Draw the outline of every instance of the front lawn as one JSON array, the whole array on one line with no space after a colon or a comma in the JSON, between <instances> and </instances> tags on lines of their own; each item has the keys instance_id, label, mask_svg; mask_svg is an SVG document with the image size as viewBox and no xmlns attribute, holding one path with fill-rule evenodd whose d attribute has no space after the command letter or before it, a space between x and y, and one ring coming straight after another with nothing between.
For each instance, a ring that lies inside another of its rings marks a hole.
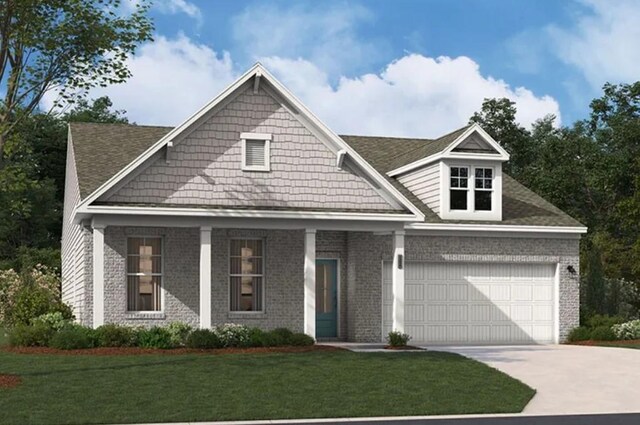
<instances>
[{"instance_id":1,"label":"front lawn","mask_svg":"<svg viewBox=\"0 0 640 425\"><path fill-rule=\"evenodd\" d=\"M212 355L208 354L119 356L86 356L18 354L0 351L0 373L21 375L22 384L12 389L0 388L0 423L17 424L74 424L196 421L413 415L520 412L534 395L534 390L514 379L481 363L454 354L437 352L397 353L356 353L344 351L297 353Z\"/></svg>"}]
</instances>

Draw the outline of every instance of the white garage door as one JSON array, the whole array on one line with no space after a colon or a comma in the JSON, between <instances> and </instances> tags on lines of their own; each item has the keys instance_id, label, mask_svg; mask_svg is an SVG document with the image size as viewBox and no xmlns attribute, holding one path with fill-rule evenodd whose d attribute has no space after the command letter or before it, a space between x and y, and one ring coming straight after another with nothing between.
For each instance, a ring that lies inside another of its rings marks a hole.
<instances>
[{"instance_id":1,"label":"white garage door","mask_svg":"<svg viewBox=\"0 0 640 425\"><path fill-rule=\"evenodd\" d=\"M405 266L405 331L413 337L412 341L441 344L470 344L549 343L554 342L554 300L555 264L499 264L407 262ZM383 271L383 337L392 329L392 304L391 263L384 262Z\"/></svg>"}]
</instances>

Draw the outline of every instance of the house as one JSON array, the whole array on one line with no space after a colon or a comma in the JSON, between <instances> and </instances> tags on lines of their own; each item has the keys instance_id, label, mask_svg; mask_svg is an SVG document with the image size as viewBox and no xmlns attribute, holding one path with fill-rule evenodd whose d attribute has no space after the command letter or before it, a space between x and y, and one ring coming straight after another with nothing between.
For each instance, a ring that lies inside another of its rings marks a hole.
<instances>
[{"instance_id":1,"label":"house","mask_svg":"<svg viewBox=\"0 0 640 425\"><path fill-rule=\"evenodd\" d=\"M69 127L62 249L63 300L72 306L78 321L96 327L106 323L152 326L181 321L202 327L231 322L266 328L286 327L318 338L380 342L392 328L411 334L416 342L451 344L552 343L562 341L579 320L579 239L585 227L501 171L510 155L478 125L470 125L435 139L339 136L317 118L261 65L257 64L213 100L176 128L135 125L72 123Z\"/></svg>"}]
</instances>

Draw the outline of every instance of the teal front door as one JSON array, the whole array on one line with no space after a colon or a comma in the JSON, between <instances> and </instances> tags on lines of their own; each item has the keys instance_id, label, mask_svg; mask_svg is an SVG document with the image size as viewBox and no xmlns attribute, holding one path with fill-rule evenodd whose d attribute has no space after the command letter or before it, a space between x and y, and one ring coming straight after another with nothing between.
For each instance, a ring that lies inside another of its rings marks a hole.
<instances>
[{"instance_id":1,"label":"teal front door","mask_svg":"<svg viewBox=\"0 0 640 425\"><path fill-rule=\"evenodd\" d=\"M337 298L337 260L316 260L316 338L328 338L337 337L337 311L338 307Z\"/></svg>"}]
</instances>

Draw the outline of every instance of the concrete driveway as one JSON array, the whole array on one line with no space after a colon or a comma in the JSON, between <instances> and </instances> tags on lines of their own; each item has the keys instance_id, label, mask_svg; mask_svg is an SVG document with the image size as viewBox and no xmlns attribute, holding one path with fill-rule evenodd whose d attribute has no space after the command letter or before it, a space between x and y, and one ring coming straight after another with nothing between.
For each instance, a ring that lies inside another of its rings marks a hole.
<instances>
[{"instance_id":1,"label":"concrete driveway","mask_svg":"<svg viewBox=\"0 0 640 425\"><path fill-rule=\"evenodd\" d=\"M640 412L640 350L617 348L562 345L536 346L437 347L431 346L423 347L432 350L454 352L478 360L498 369L536 389L537 393L524 410L524 414L568 414Z\"/></svg>"}]
</instances>

